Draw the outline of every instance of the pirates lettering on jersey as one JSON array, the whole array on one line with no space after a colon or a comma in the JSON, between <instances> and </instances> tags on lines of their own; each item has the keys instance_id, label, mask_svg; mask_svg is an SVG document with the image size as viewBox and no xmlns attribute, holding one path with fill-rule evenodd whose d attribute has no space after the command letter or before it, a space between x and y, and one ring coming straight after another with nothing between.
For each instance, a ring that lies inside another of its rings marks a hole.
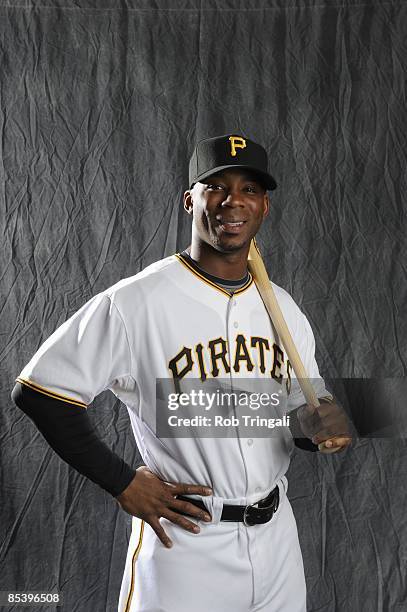
<instances>
[{"instance_id":1,"label":"pirates lettering on jersey","mask_svg":"<svg viewBox=\"0 0 407 612\"><path fill-rule=\"evenodd\" d=\"M291 365L288 359L286 361L283 350L275 343L270 347L269 339L257 336L246 338L242 333L238 333L235 338L229 354L227 339L220 337L210 339L206 345L202 342L197 343L194 347L183 347L176 355L169 360L168 366L174 379L178 381L191 373L204 382L209 376L214 378L228 375L232 371L244 376L245 372L250 373L257 367L260 373L273 379L282 384L285 373L287 393L290 394L291 384Z\"/></svg>"}]
</instances>

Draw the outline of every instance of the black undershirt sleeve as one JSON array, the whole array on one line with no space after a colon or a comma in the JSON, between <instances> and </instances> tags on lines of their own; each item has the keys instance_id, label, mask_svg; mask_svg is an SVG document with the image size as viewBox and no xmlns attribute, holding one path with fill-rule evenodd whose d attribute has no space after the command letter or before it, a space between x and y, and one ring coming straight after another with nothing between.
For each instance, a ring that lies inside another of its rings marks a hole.
<instances>
[{"instance_id":1,"label":"black undershirt sleeve","mask_svg":"<svg viewBox=\"0 0 407 612\"><path fill-rule=\"evenodd\" d=\"M17 382L12 392L11 396L16 405L31 419L49 444L58 455L76 470L97 484L116 498L130 483L136 472L104 443L99 438L92 424L86 409L45 395Z\"/></svg>"}]
</instances>

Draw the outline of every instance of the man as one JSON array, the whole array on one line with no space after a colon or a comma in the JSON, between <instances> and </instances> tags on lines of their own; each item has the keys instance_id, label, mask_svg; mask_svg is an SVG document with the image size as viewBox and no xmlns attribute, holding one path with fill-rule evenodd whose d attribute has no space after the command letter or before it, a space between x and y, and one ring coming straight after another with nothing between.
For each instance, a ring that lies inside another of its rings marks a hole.
<instances>
[{"instance_id":1,"label":"man","mask_svg":"<svg viewBox=\"0 0 407 612\"><path fill-rule=\"evenodd\" d=\"M303 431L317 444L338 435L348 436L347 423L327 392L315 361L313 333L305 317L285 290L275 286L279 303L318 396L327 398L318 412L305 407L303 396L247 268L248 247L269 211L268 192L277 186L269 172L266 152L261 146L241 136L227 135L199 141L190 160L190 186L184 195L184 208L192 218L192 237L190 249L157 262L135 276L121 281L90 300L47 340L22 371L13 392L13 399L34 421L60 457L115 496L123 509L134 517L119 603L119 611L216 612L299 612L305 610L305 584L302 560L294 517L286 495L287 481L285 476L293 443L286 426L277 436L249 437L232 426L224 437L158 435L158 383L170 381L172 389L199 380L202 388L226 378L233 386L249 378L275 388L281 396L280 414L300 408L299 418ZM134 471L97 439L84 410L98 393L110 388L128 407L133 432L145 465Z\"/></svg>"}]
</instances>

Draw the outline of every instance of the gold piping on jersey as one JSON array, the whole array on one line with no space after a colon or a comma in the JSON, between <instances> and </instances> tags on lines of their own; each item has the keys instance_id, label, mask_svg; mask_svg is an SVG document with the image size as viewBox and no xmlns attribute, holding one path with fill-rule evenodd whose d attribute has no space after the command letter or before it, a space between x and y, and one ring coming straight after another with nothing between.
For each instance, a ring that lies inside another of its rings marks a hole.
<instances>
[{"instance_id":1,"label":"gold piping on jersey","mask_svg":"<svg viewBox=\"0 0 407 612\"><path fill-rule=\"evenodd\" d=\"M131 602L134 590L135 574L135 564L137 560L142 544L143 537L144 531L144 520L142 520L140 530L138 543L133 555L132 560L131 580L129 593L127 599L126 605L124 611L124 612L128 612L130 610Z\"/></svg>"},{"instance_id":2,"label":"gold piping on jersey","mask_svg":"<svg viewBox=\"0 0 407 612\"><path fill-rule=\"evenodd\" d=\"M18 377L16 381L32 389L41 393L54 399L61 400L65 402L85 408L88 406L84 403L69 397L57 393L29 380Z\"/></svg>"},{"instance_id":3,"label":"gold piping on jersey","mask_svg":"<svg viewBox=\"0 0 407 612\"><path fill-rule=\"evenodd\" d=\"M223 294L230 298L231 294L226 290L222 288L218 285L201 274L196 270L186 261L177 253L175 255L180 262L190 271L201 280L212 287L216 289ZM233 297L243 292L251 286L253 282L253 277L249 271L249 277L247 282L240 288L233 292Z\"/></svg>"}]
</instances>

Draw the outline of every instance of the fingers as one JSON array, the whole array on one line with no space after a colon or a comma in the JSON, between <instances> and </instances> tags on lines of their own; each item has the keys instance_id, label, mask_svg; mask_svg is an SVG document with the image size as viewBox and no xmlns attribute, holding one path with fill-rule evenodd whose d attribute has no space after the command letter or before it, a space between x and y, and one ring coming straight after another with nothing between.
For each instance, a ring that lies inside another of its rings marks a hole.
<instances>
[{"instance_id":1,"label":"fingers","mask_svg":"<svg viewBox=\"0 0 407 612\"><path fill-rule=\"evenodd\" d=\"M351 439L351 436L347 428L341 428L333 426L332 427L321 430L314 434L311 439L314 444L318 445L325 442L329 440L340 440ZM338 444L329 444L328 447L334 446L338 446Z\"/></svg>"},{"instance_id":2,"label":"fingers","mask_svg":"<svg viewBox=\"0 0 407 612\"><path fill-rule=\"evenodd\" d=\"M318 445L330 439L344 439L340 444L329 443L326 448L337 449L340 447L349 445L348 439L351 439L348 417L344 411L339 405L330 403L322 403L317 407L306 405L300 409L299 418L302 430L305 435L311 439L313 443Z\"/></svg>"},{"instance_id":3,"label":"fingers","mask_svg":"<svg viewBox=\"0 0 407 612\"><path fill-rule=\"evenodd\" d=\"M173 503L171 505L172 509L179 513L190 515L198 520L202 520L207 522L211 522L211 517L209 513L206 512L202 509L198 507L193 504L186 501L174 499Z\"/></svg>"},{"instance_id":4,"label":"fingers","mask_svg":"<svg viewBox=\"0 0 407 612\"><path fill-rule=\"evenodd\" d=\"M182 483L167 483L168 486L171 487L171 494L175 496L176 495L197 495L206 496L213 494L212 488L200 485L194 485Z\"/></svg>"},{"instance_id":5,"label":"fingers","mask_svg":"<svg viewBox=\"0 0 407 612\"><path fill-rule=\"evenodd\" d=\"M149 524L165 547L170 548L173 544L159 521L161 517L165 518L180 527L193 533L199 533L199 527L180 513L185 513L198 520L210 521L211 517L208 513L191 503L176 499L176 495L196 495L205 496L213 494L211 488L201 485L194 485L183 483L171 483L165 482L144 466L138 470L136 475L128 486L116 499L124 511L143 520Z\"/></svg>"},{"instance_id":6,"label":"fingers","mask_svg":"<svg viewBox=\"0 0 407 612\"><path fill-rule=\"evenodd\" d=\"M339 436L327 439L323 441L318 444L319 451L326 454L329 454L342 451L350 445L352 441L352 438L347 436Z\"/></svg>"},{"instance_id":7,"label":"fingers","mask_svg":"<svg viewBox=\"0 0 407 612\"><path fill-rule=\"evenodd\" d=\"M163 517L187 531L194 533L199 533L200 529L198 525L187 518L177 513L170 510L167 510L163 516Z\"/></svg>"},{"instance_id":8,"label":"fingers","mask_svg":"<svg viewBox=\"0 0 407 612\"><path fill-rule=\"evenodd\" d=\"M176 525L185 530L195 534L199 534L200 530L198 525L190 520L188 518L169 509L166 509L161 512L161 516ZM155 517L149 520L145 519L150 525L155 532L157 536L166 548L171 548L173 544L171 540L168 536L157 517ZM190 514L201 520L210 521L211 519L209 514L187 502L180 502L181 508Z\"/></svg>"},{"instance_id":9,"label":"fingers","mask_svg":"<svg viewBox=\"0 0 407 612\"><path fill-rule=\"evenodd\" d=\"M156 520L147 521L150 525L156 534L159 539L166 548L171 548L173 544L171 540L166 533L158 519L154 519Z\"/></svg>"}]
</instances>

